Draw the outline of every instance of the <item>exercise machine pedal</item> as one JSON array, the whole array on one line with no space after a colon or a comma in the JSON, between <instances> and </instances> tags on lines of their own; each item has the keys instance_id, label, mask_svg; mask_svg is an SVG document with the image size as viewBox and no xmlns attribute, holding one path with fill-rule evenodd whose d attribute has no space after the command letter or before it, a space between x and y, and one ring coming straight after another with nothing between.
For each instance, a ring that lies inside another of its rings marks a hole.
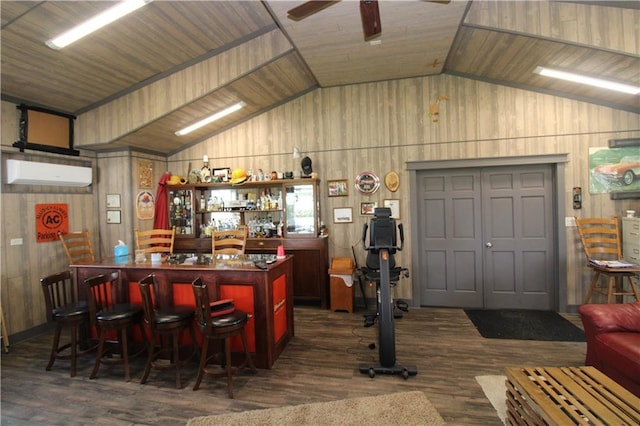
<instances>
[{"instance_id":1,"label":"exercise machine pedal","mask_svg":"<svg viewBox=\"0 0 640 426\"><path fill-rule=\"evenodd\" d=\"M395 365L391 367L385 367L378 365L373 366L366 364L360 364L359 369L360 373L364 374L368 374L370 378L374 378L376 374L381 374L400 375L406 380L411 376L417 376L417 366L401 366Z\"/></svg>"},{"instance_id":2,"label":"exercise machine pedal","mask_svg":"<svg viewBox=\"0 0 640 426\"><path fill-rule=\"evenodd\" d=\"M403 300L396 300L396 302L395 303L397 308L404 312L408 312L409 310L409 306L407 302Z\"/></svg>"},{"instance_id":3,"label":"exercise machine pedal","mask_svg":"<svg viewBox=\"0 0 640 426\"><path fill-rule=\"evenodd\" d=\"M370 327L374 325L376 321L377 316L378 315L374 313L370 313L368 314L364 314L364 327Z\"/></svg>"}]
</instances>

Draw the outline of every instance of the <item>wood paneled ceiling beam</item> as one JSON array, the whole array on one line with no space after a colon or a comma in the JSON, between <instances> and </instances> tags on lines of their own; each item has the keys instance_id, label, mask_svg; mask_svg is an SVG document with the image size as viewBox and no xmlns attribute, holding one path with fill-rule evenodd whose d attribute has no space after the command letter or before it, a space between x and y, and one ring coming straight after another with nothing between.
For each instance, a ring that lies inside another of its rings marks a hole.
<instances>
[{"instance_id":1,"label":"wood paneled ceiling beam","mask_svg":"<svg viewBox=\"0 0 640 426\"><path fill-rule=\"evenodd\" d=\"M98 107L109 103L118 98L136 91L155 82L163 79L171 75L237 47L254 39L262 36L272 31L277 30L277 26L274 23L263 27L257 31L235 40L233 42L212 50L206 53L149 78L142 81L95 103L86 106L73 113L73 115L79 115Z\"/></svg>"}]
</instances>

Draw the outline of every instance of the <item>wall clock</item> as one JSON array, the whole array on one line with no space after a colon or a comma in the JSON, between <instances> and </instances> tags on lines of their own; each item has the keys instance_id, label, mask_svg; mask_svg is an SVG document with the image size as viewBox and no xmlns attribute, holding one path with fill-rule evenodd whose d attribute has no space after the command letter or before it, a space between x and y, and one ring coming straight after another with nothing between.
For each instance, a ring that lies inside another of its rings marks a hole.
<instances>
[{"instance_id":1,"label":"wall clock","mask_svg":"<svg viewBox=\"0 0 640 426\"><path fill-rule=\"evenodd\" d=\"M376 174L370 171L366 171L361 173L356 177L355 182L355 186L357 190L364 194L371 194L375 193L378 189L380 185L380 180Z\"/></svg>"}]
</instances>

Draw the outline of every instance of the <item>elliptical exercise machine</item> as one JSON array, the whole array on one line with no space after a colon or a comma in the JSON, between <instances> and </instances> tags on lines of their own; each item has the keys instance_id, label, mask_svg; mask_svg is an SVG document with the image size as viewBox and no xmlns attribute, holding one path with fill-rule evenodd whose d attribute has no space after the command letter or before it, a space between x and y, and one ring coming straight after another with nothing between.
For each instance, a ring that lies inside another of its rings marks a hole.
<instances>
[{"instance_id":1,"label":"elliptical exercise machine","mask_svg":"<svg viewBox=\"0 0 640 426\"><path fill-rule=\"evenodd\" d=\"M400 235L400 246L397 245L397 233L395 219L391 218L391 208L376 208L369 225L364 225L362 235L362 241L364 248L368 251L365 268L360 269L368 281L376 284L377 313L370 315L365 315L365 326L372 325L377 320L378 328L379 365L360 364L359 368L360 372L374 378L376 373L383 374L400 374L405 380L411 375L417 375L417 368L413 366L396 366L394 318L394 305L391 293L391 286L396 284L401 276L408 277L408 269L396 266L394 255L397 251L403 249L404 235L402 224L397 225ZM366 245L366 237L369 228L369 246ZM402 309L406 310L405 303Z\"/></svg>"}]
</instances>

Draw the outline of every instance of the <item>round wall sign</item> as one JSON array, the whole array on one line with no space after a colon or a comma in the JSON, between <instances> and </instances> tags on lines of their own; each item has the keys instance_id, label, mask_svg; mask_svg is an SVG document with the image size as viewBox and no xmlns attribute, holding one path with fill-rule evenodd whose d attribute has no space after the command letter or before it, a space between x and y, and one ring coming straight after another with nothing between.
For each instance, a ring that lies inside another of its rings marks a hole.
<instances>
[{"instance_id":1,"label":"round wall sign","mask_svg":"<svg viewBox=\"0 0 640 426\"><path fill-rule=\"evenodd\" d=\"M359 174L356 178L355 182L355 186L357 190L364 194L372 194L376 192L380 185L380 181L378 177L374 172L366 171Z\"/></svg>"}]
</instances>

